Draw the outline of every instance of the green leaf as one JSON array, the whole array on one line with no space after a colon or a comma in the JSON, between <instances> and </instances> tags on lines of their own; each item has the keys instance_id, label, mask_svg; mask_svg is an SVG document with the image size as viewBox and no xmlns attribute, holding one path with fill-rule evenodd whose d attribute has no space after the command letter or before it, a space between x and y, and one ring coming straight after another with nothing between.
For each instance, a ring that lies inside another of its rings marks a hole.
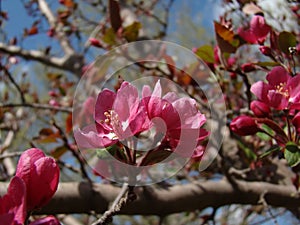
<instances>
[{"instance_id":1,"label":"green leaf","mask_svg":"<svg viewBox=\"0 0 300 225\"><path fill-rule=\"evenodd\" d=\"M258 62L253 64L264 67L272 67L280 65L279 63L275 62L269 62L265 61L267 62Z\"/></svg>"},{"instance_id":2,"label":"green leaf","mask_svg":"<svg viewBox=\"0 0 300 225\"><path fill-rule=\"evenodd\" d=\"M284 155L286 160L287 160L289 166L293 167L299 164L300 162L300 150L298 146L294 143L292 142L288 142L285 147Z\"/></svg>"},{"instance_id":3,"label":"green leaf","mask_svg":"<svg viewBox=\"0 0 300 225\"><path fill-rule=\"evenodd\" d=\"M273 146L262 154L262 155L259 156L259 158L263 158L272 153L280 150L280 147L276 145L274 146Z\"/></svg>"},{"instance_id":4,"label":"green leaf","mask_svg":"<svg viewBox=\"0 0 300 225\"><path fill-rule=\"evenodd\" d=\"M129 42L136 41L138 37L139 31L142 27L142 24L139 22L135 22L130 25L124 28L123 33L124 38Z\"/></svg>"},{"instance_id":5,"label":"green leaf","mask_svg":"<svg viewBox=\"0 0 300 225\"><path fill-rule=\"evenodd\" d=\"M204 45L197 49L197 51L195 52L197 56L198 56L203 60L208 63L214 63L214 51L212 46L210 45Z\"/></svg>"},{"instance_id":6,"label":"green leaf","mask_svg":"<svg viewBox=\"0 0 300 225\"><path fill-rule=\"evenodd\" d=\"M116 35L113 29L114 28L108 28L105 32L103 37L102 38L103 42L104 42L109 45L113 45L116 44Z\"/></svg>"},{"instance_id":7,"label":"green leaf","mask_svg":"<svg viewBox=\"0 0 300 225\"><path fill-rule=\"evenodd\" d=\"M109 159L111 154L111 156L115 156L120 149L119 148L117 145L111 145L113 146L109 146L105 148L97 149L96 148L96 153L98 157L98 158L103 159Z\"/></svg>"},{"instance_id":8,"label":"green leaf","mask_svg":"<svg viewBox=\"0 0 300 225\"><path fill-rule=\"evenodd\" d=\"M295 35L292 34L292 33L284 31L279 34L278 41L278 45L280 50L286 54L289 54L289 48L291 47L295 47L297 42L296 39Z\"/></svg>"},{"instance_id":9,"label":"green leaf","mask_svg":"<svg viewBox=\"0 0 300 225\"><path fill-rule=\"evenodd\" d=\"M251 161L255 161L257 159L257 155L249 148L244 145L244 143L240 142L238 142L238 146L243 150L247 158L251 160Z\"/></svg>"}]
</instances>

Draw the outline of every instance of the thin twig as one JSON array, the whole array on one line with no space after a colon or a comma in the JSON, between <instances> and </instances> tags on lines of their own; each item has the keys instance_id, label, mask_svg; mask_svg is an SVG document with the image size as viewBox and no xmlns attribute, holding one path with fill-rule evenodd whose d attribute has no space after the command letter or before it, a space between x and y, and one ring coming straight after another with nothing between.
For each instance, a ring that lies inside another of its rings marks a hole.
<instances>
[{"instance_id":1,"label":"thin twig","mask_svg":"<svg viewBox=\"0 0 300 225\"><path fill-rule=\"evenodd\" d=\"M85 164L83 159L78 151L74 150L70 145L66 135L60 126L59 127L53 119L52 123L54 127L58 130L61 136L63 141L66 148L70 150L74 157L76 158L80 165L81 172L85 179L86 178L91 184L92 182L92 181L88 175L88 174L85 168Z\"/></svg>"},{"instance_id":2,"label":"thin twig","mask_svg":"<svg viewBox=\"0 0 300 225\"><path fill-rule=\"evenodd\" d=\"M0 69L3 70L3 71L7 77L8 77L11 82L15 87L20 95L20 96L22 103L25 103L25 98L23 93L20 87L14 79L13 77L6 67L0 64Z\"/></svg>"},{"instance_id":3,"label":"thin twig","mask_svg":"<svg viewBox=\"0 0 300 225\"><path fill-rule=\"evenodd\" d=\"M67 107L53 106L47 104L31 103L15 103L17 104L12 103L9 103L5 104L0 104L0 108L7 108L24 107L33 108L37 109L50 110L63 112L67 113L71 113L72 112L72 108Z\"/></svg>"},{"instance_id":4,"label":"thin twig","mask_svg":"<svg viewBox=\"0 0 300 225\"><path fill-rule=\"evenodd\" d=\"M130 193L129 185L126 183L124 183L120 192L116 198L115 199L112 205L109 210L106 211L103 215L103 216L93 223L90 225L105 225L112 221L112 217L119 212L122 208L130 199L129 196L130 198L129 191Z\"/></svg>"},{"instance_id":5,"label":"thin twig","mask_svg":"<svg viewBox=\"0 0 300 225\"><path fill-rule=\"evenodd\" d=\"M7 158L18 157L24 152L12 152L10 153L5 153L1 155L0 156L0 160Z\"/></svg>"}]
</instances>

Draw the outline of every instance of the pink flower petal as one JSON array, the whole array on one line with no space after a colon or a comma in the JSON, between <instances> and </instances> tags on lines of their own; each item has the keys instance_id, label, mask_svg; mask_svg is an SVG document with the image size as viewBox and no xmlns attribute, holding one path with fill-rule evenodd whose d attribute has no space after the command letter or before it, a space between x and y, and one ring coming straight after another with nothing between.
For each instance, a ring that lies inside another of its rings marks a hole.
<instances>
[{"instance_id":1,"label":"pink flower petal","mask_svg":"<svg viewBox=\"0 0 300 225\"><path fill-rule=\"evenodd\" d=\"M259 81L255 83L251 86L251 91L258 99L259 100L267 104L268 104L269 100L267 96L269 91L271 88L271 86L270 85L265 83L266 82Z\"/></svg>"},{"instance_id":2,"label":"pink flower petal","mask_svg":"<svg viewBox=\"0 0 300 225\"><path fill-rule=\"evenodd\" d=\"M121 121L125 122L132 114L136 113L139 105L139 99L138 92L137 88L127 82L123 82L120 88L117 93L114 103L112 108L117 114L120 120Z\"/></svg>"},{"instance_id":3,"label":"pink flower petal","mask_svg":"<svg viewBox=\"0 0 300 225\"><path fill-rule=\"evenodd\" d=\"M29 225L59 225L61 224L57 218L53 216L49 216L42 218L30 223Z\"/></svg>"},{"instance_id":4,"label":"pink flower petal","mask_svg":"<svg viewBox=\"0 0 300 225\"><path fill-rule=\"evenodd\" d=\"M100 121L104 121L106 118L107 117L103 114L106 112L107 112L112 109L112 106L114 102L116 94L110 90L106 89L105 89L101 92L100 92L97 98L95 106L95 121L99 123Z\"/></svg>"},{"instance_id":5,"label":"pink flower petal","mask_svg":"<svg viewBox=\"0 0 300 225\"><path fill-rule=\"evenodd\" d=\"M268 74L266 78L269 84L274 87L282 83L284 83L286 84L289 80L291 78L289 74L283 67L279 66L275 67L268 73Z\"/></svg>"},{"instance_id":6,"label":"pink flower petal","mask_svg":"<svg viewBox=\"0 0 300 225\"><path fill-rule=\"evenodd\" d=\"M100 148L106 147L111 145L117 142L117 140L112 140L114 139L107 134L100 133L99 134L94 125L90 125L81 130L79 129L74 131L74 136L78 146L83 149Z\"/></svg>"},{"instance_id":7,"label":"pink flower petal","mask_svg":"<svg viewBox=\"0 0 300 225\"><path fill-rule=\"evenodd\" d=\"M23 224L26 218L26 187L24 181L20 178L16 176L14 177L13 177L9 185L8 189L7 194L2 197L2 199L0 196L0 211L1 219L3 219L1 224L5 221L9 224ZM11 222L14 221L14 223Z\"/></svg>"}]
</instances>

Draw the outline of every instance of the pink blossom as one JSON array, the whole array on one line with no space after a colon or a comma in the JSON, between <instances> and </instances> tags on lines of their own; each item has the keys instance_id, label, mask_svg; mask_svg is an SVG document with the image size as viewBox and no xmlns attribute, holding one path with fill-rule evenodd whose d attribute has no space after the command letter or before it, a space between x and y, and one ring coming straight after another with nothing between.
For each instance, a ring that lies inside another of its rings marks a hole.
<instances>
[{"instance_id":1,"label":"pink blossom","mask_svg":"<svg viewBox=\"0 0 300 225\"><path fill-rule=\"evenodd\" d=\"M250 24L250 28L246 30L244 28L240 28L238 29L238 33L243 39L252 44L255 44L260 43L258 44L264 43L265 40L267 36L271 29L271 27L267 24L266 23L264 17L260 15L254 15L251 20Z\"/></svg>"},{"instance_id":2,"label":"pink blossom","mask_svg":"<svg viewBox=\"0 0 300 225\"><path fill-rule=\"evenodd\" d=\"M127 82L123 82L116 93L110 90L105 89L98 95L95 106L95 114L94 114L96 126L92 125L86 127L82 130L76 130L74 134L78 145L83 148L90 148L105 147L114 144L119 140L124 140L148 129L150 125L144 106L141 105L138 94L138 90L132 85Z\"/></svg>"},{"instance_id":3,"label":"pink blossom","mask_svg":"<svg viewBox=\"0 0 300 225\"><path fill-rule=\"evenodd\" d=\"M196 103L194 99L183 97L185 98L179 98L175 93L171 92L167 93L165 96L161 97L162 93L160 82L158 81L155 86L152 94L148 86L144 86L143 93L143 102L147 110L148 115L149 119L160 118L165 124L160 126L162 127L162 131L166 126L166 133L161 145L169 147L173 150L177 150L180 154L188 156L189 151L194 151L199 143L205 138L207 137L208 133L206 130L199 128L207 121L204 115L200 113L196 106Z\"/></svg>"},{"instance_id":4,"label":"pink blossom","mask_svg":"<svg viewBox=\"0 0 300 225\"><path fill-rule=\"evenodd\" d=\"M23 224L26 218L26 187L24 182L21 178L14 176L16 177L13 177L9 185L8 189L7 194L2 197L0 197L0 218L1 224L6 225L19 225Z\"/></svg>"},{"instance_id":5,"label":"pink blossom","mask_svg":"<svg viewBox=\"0 0 300 225\"><path fill-rule=\"evenodd\" d=\"M42 218L30 223L29 225L59 225L61 224L56 217L52 216L49 216Z\"/></svg>"},{"instance_id":6,"label":"pink blossom","mask_svg":"<svg viewBox=\"0 0 300 225\"><path fill-rule=\"evenodd\" d=\"M292 121L292 123L294 126L296 130L297 134L300 134L300 112L298 112L294 117Z\"/></svg>"},{"instance_id":7,"label":"pink blossom","mask_svg":"<svg viewBox=\"0 0 300 225\"><path fill-rule=\"evenodd\" d=\"M258 99L258 100L263 102L269 106L274 108L278 110L286 109L290 106L299 102L300 92L300 76L299 74L293 77L282 67L278 66L272 69L268 74L266 78L268 83L262 82L264 81L259 81L255 83L251 86L251 91Z\"/></svg>"},{"instance_id":8,"label":"pink blossom","mask_svg":"<svg viewBox=\"0 0 300 225\"><path fill-rule=\"evenodd\" d=\"M27 210L32 210L43 206L48 203L56 191L58 186L59 176L59 168L54 159L50 157L45 156L42 150L35 148L31 148L22 153L17 166L16 176L20 178L25 182L26 186Z\"/></svg>"}]
</instances>

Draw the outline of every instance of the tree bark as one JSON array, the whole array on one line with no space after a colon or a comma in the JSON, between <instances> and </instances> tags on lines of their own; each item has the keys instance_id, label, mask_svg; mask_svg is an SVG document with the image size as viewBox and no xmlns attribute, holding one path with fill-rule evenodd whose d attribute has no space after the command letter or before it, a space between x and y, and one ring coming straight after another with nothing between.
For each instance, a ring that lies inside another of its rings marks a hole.
<instances>
[{"instance_id":1,"label":"tree bark","mask_svg":"<svg viewBox=\"0 0 300 225\"><path fill-rule=\"evenodd\" d=\"M157 215L162 216L174 213L199 210L209 207L218 207L231 204L248 204L255 205L259 203L263 196L265 202L269 205L276 207L283 207L292 210L296 209L300 207L300 193L292 186L287 186L267 183L265 182L254 182L236 181L233 185L225 179L220 181L212 181L196 182L184 185L177 185L167 188L161 188L149 186L136 188L137 200L126 206L121 210L120 214L135 215ZM55 195L48 205L44 207L36 213L41 214L52 214L87 213L94 211L98 213L102 213L108 209L110 203L114 201L121 189L115 186L107 184L91 184L83 182L79 183L61 183ZM0 183L0 194L3 195L6 191L7 183Z\"/></svg>"}]
</instances>

